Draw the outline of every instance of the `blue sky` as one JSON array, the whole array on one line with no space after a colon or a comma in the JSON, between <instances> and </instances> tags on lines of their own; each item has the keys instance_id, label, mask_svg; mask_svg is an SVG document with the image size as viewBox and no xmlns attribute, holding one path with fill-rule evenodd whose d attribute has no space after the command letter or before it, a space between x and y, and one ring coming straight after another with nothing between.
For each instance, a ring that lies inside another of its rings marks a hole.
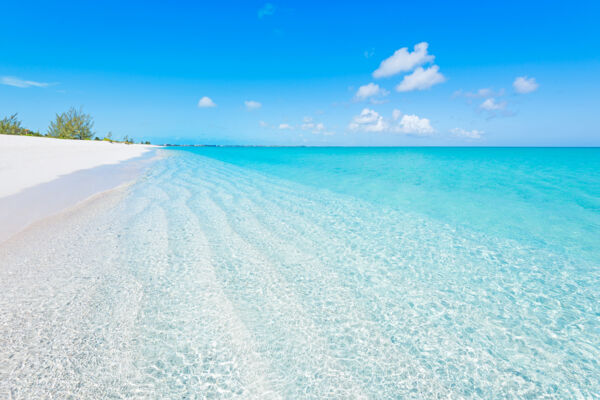
<instances>
[{"instance_id":1,"label":"blue sky","mask_svg":"<svg viewBox=\"0 0 600 400\"><path fill-rule=\"evenodd\" d=\"M100 137L112 130L114 138L127 135L157 143L267 144L297 145L600 145L600 1L493 2L337 2L177 2L32 2L3 1L0 29L0 116L18 112L25 126L44 132L55 114L76 105L95 117L95 131Z\"/></svg>"}]
</instances>

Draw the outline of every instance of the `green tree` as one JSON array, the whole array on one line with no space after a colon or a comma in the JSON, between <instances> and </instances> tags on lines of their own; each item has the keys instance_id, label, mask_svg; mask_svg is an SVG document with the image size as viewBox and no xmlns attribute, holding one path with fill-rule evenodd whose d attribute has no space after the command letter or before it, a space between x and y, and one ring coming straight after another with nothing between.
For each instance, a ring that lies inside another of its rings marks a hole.
<instances>
[{"instance_id":1,"label":"green tree","mask_svg":"<svg viewBox=\"0 0 600 400\"><path fill-rule=\"evenodd\" d=\"M78 139L83 140L90 139L94 136L93 127L93 118L88 114L86 114L80 109L71 108L66 112L56 115L55 121L51 122L48 131L48 136L57 138Z\"/></svg>"},{"instance_id":2,"label":"green tree","mask_svg":"<svg viewBox=\"0 0 600 400\"><path fill-rule=\"evenodd\" d=\"M17 112L8 117L3 118L0 122L0 134L13 135L22 135L26 133L26 131L21 125L21 121L17 117Z\"/></svg>"}]
</instances>

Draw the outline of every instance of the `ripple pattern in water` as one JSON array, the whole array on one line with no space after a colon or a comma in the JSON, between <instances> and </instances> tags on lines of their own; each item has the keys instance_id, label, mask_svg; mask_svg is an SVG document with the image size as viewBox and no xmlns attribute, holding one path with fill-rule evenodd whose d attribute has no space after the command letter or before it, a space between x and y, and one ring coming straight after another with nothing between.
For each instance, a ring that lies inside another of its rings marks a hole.
<instances>
[{"instance_id":1,"label":"ripple pattern in water","mask_svg":"<svg viewBox=\"0 0 600 400\"><path fill-rule=\"evenodd\" d=\"M194 153L173 151L131 187L105 195L30 229L0 247L0 398L322 398L596 398L600 392L600 292L597 266L588 254L581 258L551 248L453 224L426 214L315 186Z\"/></svg>"}]
</instances>

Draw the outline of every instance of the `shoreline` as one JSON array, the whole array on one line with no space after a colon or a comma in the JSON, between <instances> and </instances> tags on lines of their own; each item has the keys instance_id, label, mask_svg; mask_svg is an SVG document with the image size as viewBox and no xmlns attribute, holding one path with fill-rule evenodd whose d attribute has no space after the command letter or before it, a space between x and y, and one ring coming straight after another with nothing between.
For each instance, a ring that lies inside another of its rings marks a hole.
<instances>
[{"instance_id":1,"label":"shoreline","mask_svg":"<svg viewBox=\"0 0 600 400\"><path fill-rule=\"evenodd\" d=\"M151 163L156 160L157 156L153 151L143 156L116 164L106 165L74 172L60 177L52 181L36 185L13 195L0 198L0 244L7 241L17 234L27 229L32 225L42 220L73 208L99 195L132 184Z\"/></svg>"},{"instance_id":2,"label":"shoreline","mask_svg":"<svg viewBox=\"0 0 600 400\"><path fill-rule=\"evenodd\" d=\"M118 196L122 197L126 190L137 182L133 179L102 191L94 193L74 203L56 209L56 211L47 213L39 217L34 219L29 223L20 226L6 237L2 237L2 233L0 230L0 253L10 251L9 249L13 249L17 246L27 246L28 242L22 242L22 239L34 232L38 232L42 230L47 234L56 230L57 226L68 217L71 217L84 211L85 207L89 205L95 204L103 199ZM0 254L1 261L4 254Z\"/></svg>"},{"instance_id":3,"label":"shoreline","mask_svg":"<svg viewBox=\"0 0 600 400\"><path fill-rule=\"evenodd\" d=\"M40 184L47 183L74 172L93 168L105 165L113 165L142 156L158 146L149 145L127 144L87 140L75 140L13 135L0 135L0 199L17 193Z\"/></svg>"},{"instance_id":4,"label":"shoreline","mask_svg":"<svg viewBox=\"0 0 600 400\"><path fill-rule=\"evenodd\" d=\"M273 394L297 399L309 393L339 395L444 397L475 393L570 398L574 392L589 396L600 388L595 308L600 298L596 285L597 245L587 227L599 220L590 199L596 198L598 157L562 152L561 158L523 156L500 159L483 155L476 160L458 150L453 158L422 151L416 164L414 155L390 158L372 151L373 163L364 163L359 151L332 158L330 153L313 160L283 153L292 164L292 176L306 179L287 179L291 166L276 158L252 152L251 162L231 163L199 153L166 151L133 182L94 196L76 206L39 221L0 244L0 335L6 344L0 347L0 397L37 398L46 396L87 398L116 397L193 397L213 386L225 395L262 398ZM399 194L412 201L428 199L440 210L447 203L449 213L421 213L415 204L401 201ZM473 211L479 205L494 213L468 219L455 210ZM394 170L395 175L373 179L374 164L378 171ZM564 230L552 232L554 225L570 219ZM500 197L513 214L493 202ZM531 210L541 204L544 212L536 215ZM362 190L371 190L372 198L363 197ZM410 191L415 181L423 191ZM590 206L581 215L580 204ZM515 230L502 230L501 222ZM555 188L566 182L564 192ZM582 166L566 170L563 165Z\"/></svg>"},{"instance_id":5,"label":"shoreline","mask_svg":"<svg viewBox=\"0 0 600 400\"><path fill-rule=\"evenodd\" d=\"M77 206L95 196L133 182L137 179L146 167L158 157L157 146L119 145L112 147L108 142L99 147L97 142L38 138L6 138L6 135L0 135L0 191L0 243L3 243L37 222ZM32 167L28 162L32 160L38 165ZM54 169L57 161L59 167ZM55 178L47 179L56 174Z\"/></svg>"}]
</instances>

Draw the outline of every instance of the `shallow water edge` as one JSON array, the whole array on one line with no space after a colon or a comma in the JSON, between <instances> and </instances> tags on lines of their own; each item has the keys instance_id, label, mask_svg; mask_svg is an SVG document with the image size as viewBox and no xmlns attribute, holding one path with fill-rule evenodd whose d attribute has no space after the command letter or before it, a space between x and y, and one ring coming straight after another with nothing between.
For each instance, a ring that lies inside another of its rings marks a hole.
<instances>
[{"instance_id":1,"label":"shallow water edge","mask_svg":"<svg viewBox=\"0 0 600 400\"><path fill-rule=\"evenodd\" d=\"M65 210L95 195L135 180L153 162L164 154L158 150L151 150L142 156L116 164L106 165L74 172L49 182L40 184L12 195L0 198L0 243L37 221Z\"/></svg>"}]
</instances>

